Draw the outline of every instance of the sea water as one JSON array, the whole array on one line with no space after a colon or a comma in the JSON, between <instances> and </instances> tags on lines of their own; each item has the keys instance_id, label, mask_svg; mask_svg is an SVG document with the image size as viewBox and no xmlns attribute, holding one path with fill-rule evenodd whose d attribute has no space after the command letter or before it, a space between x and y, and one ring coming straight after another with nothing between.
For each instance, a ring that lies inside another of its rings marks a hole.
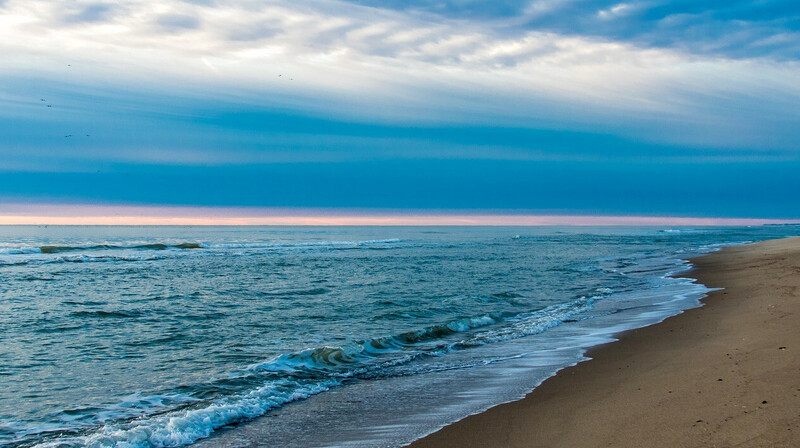
<instances>
[{"instance_id":1,"label":"sea water","mask_svg":"<svg viewBox=\"0 0 800 448\"><path fill-rule=\"evenodd\" d=\"M705 286L674 275L690 268L686 259L729 245L800 234L799 226L699 228L614 227L68 227L0 226L0 445L58 447L287 446L400 446L465 416L520 397L560 369L584 360L587 348L610 341L621 331L652 324L692 307L709 291Z\"/></svg>"}]
</instances>

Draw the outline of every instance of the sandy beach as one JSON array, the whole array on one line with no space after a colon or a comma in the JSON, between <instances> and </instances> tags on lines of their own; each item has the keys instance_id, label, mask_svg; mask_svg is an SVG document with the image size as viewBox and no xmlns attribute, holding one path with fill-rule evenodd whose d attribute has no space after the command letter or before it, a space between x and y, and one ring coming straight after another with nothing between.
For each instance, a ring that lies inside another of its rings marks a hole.
<instances>
[{"instance_id":1,"label":"sandy beach","mask_svg":"<svg viewBox=\"0 0 800 448\"><path fill-rule=\"evenodd\" d=\"M593 360L563 370L548 380L522 400L502 405L450 425L410 445L414 448L463 447L800 447L800 238L790 238L734 247L692 260L696 268L686 275L710 287L724 288L704 298L705 306L687 311L661 323L624 334L620 341L597 348L588 354Z\"/></svg>"}]
</instances>

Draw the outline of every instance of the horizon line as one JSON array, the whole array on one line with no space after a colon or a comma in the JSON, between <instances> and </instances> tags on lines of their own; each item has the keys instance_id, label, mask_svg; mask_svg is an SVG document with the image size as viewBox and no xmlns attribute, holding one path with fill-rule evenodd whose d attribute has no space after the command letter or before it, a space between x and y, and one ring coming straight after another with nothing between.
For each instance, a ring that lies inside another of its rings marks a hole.
<instances>
[{"instance_id":1,"label":"horizon line","mask_svg":"<svg viewBox=\"0 0 800 448\"><path fill-rule=\"evenodd\" d=\"M242 227L271 226L340 227L353 226L512 226L526 227L549 226L700 226L704 227L725 226L751 226L800 224L800 220L745 218L665 217L641 216L581 215L425 215L403 216L323 216L316 217L302 216L243 217L208 218L198 217L128 216L53 217L49 216L8 216L0 215L0 226L207 226L229 226Z\"/></svg>"},{"instance_id":2,"label":"horizon line","mask_svg":"<svg viewBox=\"0 0 800 448\"><path fill-rule=\"evenodd\" d=\"M425 226L612 226L616 225L735 226L754 226L770 224L800 224L800 219L633 215L548 211L518 210L377 210L348 208L275 208L160 206L71 204L44 204L0 203L0 225L88 225L109 226L118 225L139 226L156 225L171 226Z\"/></svg>"}]
</instances>

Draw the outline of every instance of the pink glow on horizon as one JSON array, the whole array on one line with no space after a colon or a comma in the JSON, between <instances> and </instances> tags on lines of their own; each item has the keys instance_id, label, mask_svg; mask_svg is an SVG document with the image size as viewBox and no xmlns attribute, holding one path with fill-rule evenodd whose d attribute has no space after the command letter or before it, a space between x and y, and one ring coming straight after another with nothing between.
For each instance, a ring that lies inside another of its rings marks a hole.
<instances>
[{"instance_id":1,"label":"pink glow on horizon","mask_svg":"<svg viewBox=\"0 0 800 448\"><path fill-rule=\"evenodd\" d=\"M86 205L0 205L0 225L258 225L343 226L366 225L386 226L393 225L421 226L428 225L542 226L553 225L592 225L596 226L629 225L718 226L800 223L800 220L728 218L581 215L484 213L412 212L389 212L379 213L366 211L313 209L268 209L177 207L96 206Z\"/></svg>"}]
</instances>

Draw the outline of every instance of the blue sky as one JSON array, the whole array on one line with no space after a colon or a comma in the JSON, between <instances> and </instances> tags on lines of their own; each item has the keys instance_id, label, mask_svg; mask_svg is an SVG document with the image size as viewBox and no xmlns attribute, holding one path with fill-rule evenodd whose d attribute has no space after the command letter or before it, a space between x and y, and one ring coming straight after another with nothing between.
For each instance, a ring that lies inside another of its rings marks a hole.
<instances>
[{"instance_id":1,"label":"blue sky","mask_svg":"<svg viewBox=\"0 0 800 448\"><path fill-rule=\"evenodd\" d=\"M482 0L244 1L222 0L117 1L0 0L0 203L271 207L328 207L366 209L461 210L791 218L800 218L800 7L796 1L658 1Z\"/></svg>"}]
</instances>

